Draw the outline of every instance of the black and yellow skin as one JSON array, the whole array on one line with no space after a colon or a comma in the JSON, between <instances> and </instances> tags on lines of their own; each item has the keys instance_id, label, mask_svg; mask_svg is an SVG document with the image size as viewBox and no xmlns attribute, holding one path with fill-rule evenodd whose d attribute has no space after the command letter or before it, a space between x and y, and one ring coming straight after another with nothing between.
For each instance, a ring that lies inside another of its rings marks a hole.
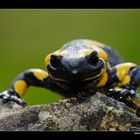
<instances>
[{"instance_id":1,"label":"black and yellow skin","mask_svg":"<svg viewBox=\"0 0 140 140\"><path fill-rule=\"evenodd\" d=\"M84 39L79 39L77 40L73 40L63 45L61 49L54 52L46 56L45 60L45 64L47 71L42 70L38 69L30 69L25 71L17 76L16 78L11 84L9 88L0 94L0 98L2 98L3 102L14 101L21 105L25 106L25 102L21 100L25 92L29 86L33 86L46 88L51 90L57 92L65 97L76 96L80 92L86 90L93 89L99 91L109 96L125 103L132 108L134 108L140 114L140 103L139 99L137 95L137 90L140 84L140 67L133 63L126 63L122 60L117 52L110 47L102 43L96 41Z\"/></svg>"}]
</instances>

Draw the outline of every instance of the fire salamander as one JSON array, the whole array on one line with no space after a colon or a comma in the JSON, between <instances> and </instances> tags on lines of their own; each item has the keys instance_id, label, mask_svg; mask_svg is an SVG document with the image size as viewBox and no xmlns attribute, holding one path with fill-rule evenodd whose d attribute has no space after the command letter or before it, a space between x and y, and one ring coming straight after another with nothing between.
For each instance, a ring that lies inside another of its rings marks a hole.
<instances>
[{"instance_id":1,"label":"fire salamander","mask_svg":"<svg viewBox=\"0 0 140 140\"><path fill-rule=\"evenodd\" d=\"M11 84L10 87L1 93L0 92L0 97L4 103L9 101L13 101L25 107L26 103L21 99L29 86L33 86L46 88L59 93L65 97L75 96L81 91L86 91L90 89L101 90L106 95L115 99L119 101L123 102L136 111L137 114L140 114L140 102L137 94L137 90L140 84L140 67L134 63L124 62L116 51L110 47L102 43L92 40L80 39L70 41L65 44L58 50L50 54L45 57L45 66L47 67L47 71L39 69L30 69L23 72L16 77Z\"/></svg>"}]
</instances>

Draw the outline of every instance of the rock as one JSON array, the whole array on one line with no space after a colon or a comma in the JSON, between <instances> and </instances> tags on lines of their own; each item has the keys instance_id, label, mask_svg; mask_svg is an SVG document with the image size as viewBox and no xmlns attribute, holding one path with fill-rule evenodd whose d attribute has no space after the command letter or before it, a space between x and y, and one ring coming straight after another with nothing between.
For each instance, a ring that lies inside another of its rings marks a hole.
<instances>
[{"instance_id":1,"label":"rock","mask_svg":"<svg viewBox=\"0 0 140 140\"><path fill-rule=\"evenodd\" d=\"M37 131L44 130L56 130L69 131L69 130L73 131L78 130L82 131L89 130L95 130L126 131L140 131L140 118L138 117L132 112L130 110L124 103L120 102L119 102L100 93L96 93L96 94L91 96L80 102L75 98L72 98L61 100L58 102L51 104L35 105L29 106L22 108L14 103L3 104L5 105L0 104L0 130L25 130Z\"/></svg>"}]
</instances>

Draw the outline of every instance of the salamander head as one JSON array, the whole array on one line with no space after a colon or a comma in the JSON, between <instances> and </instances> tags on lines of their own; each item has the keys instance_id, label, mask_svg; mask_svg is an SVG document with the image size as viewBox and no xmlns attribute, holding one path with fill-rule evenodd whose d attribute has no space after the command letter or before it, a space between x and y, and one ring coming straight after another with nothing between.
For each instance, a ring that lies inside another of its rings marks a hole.
<instances>
[{"instance_id":1,"label":"salamander head","mask_svg":"<svg viewBox=\"0 0 140 140\"><path fill-rule=\"evenodd\" d=\"M48 71L50 75L54 80L58 81L71 82L75 82L80 81L78 82L94 79L101 76L102 74L105 70L105 61L101 58L99 58L98 52L94 50L87 47L86 46L83 42L78 40L79 41L73 41L68 43L58 52L50 55L50 60L47 66Z\"/></svg>"}]
</instances>

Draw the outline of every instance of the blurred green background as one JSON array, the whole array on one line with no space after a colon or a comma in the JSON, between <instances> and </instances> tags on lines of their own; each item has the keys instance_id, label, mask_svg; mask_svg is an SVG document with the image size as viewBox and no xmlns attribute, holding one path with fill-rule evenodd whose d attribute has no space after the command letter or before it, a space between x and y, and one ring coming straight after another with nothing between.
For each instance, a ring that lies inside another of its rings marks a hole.
<instances>
[{"instance_id":1,"label":"blurred green background","mask_svg":"<svg viewBox=\"0 0 140 140\"><path fill-rule=\"evenodd\" d=\"M32 68L38 68L45 69L44 64L44 57L49 53L54 51L58 49L66 42L73 39L84 38L93 39L107 44L111 46L117 50L126 61L134 62L140 65L140 10L102 10L62 10L41 10L0 10L0 91L2 91L9 86L10 82L14 79L16 75L27 69ZM48 90L40 88L30 87L26 93L24 98L28 104L39 104L50 103L61 99L61 96Z\"/></svg>"}]
</instances>

